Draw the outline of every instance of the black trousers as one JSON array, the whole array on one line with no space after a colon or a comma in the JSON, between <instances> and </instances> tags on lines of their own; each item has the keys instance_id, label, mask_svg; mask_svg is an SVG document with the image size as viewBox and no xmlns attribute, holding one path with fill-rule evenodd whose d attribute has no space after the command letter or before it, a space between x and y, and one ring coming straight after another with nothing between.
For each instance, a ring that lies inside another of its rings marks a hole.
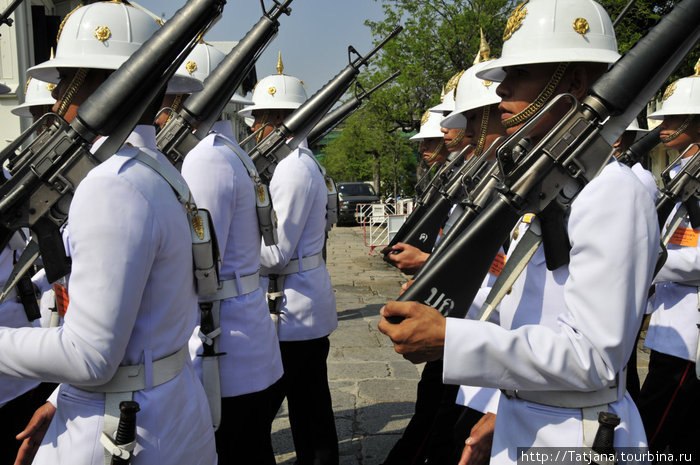
<instances>
[{"instance_id":1,"label":"black trousers","mask_svg":"<svg viewBox=\"0 0 700 465\"><path fill-rule=\"evenodd\" d=\"M338 441L328 380L326 362L330 345L328 336L316 339L303 341L281 341L280 344L284 373L282 380L282 388L278 393L278 398L273 404L275 415L286 395L288 403L290 425L297 458L296 465L338 465L339 460Z\"/></svg>"},{"instance_id":2,"label":"black trousers","mask_svg":"<svg viewBox=\"0 0 700 465\"><path fill-rule=\"evenodd\" d=\"M650 451L663 453L667 446L677 457L679 453L692 454L692 462L697 463L700 459L700 382L695 375L695 364L686 360L658 352L652 351L650 357L649 372L641 390L638 405L647 435ZM691 463L689 458L684 463Z\"/></svg>"},{"instance_id":3,"label":"black trousers","mask_svg":"<svg viewBox=\"0 0 700 465\"><path fill-rule=\"evenodd\" d=\"M271 429L274 418L273 403L278 398L282 383L281 379L265 390L233 397L223 397L221 407L222 413L220 426L215 434L217 452L219 465L246 465L250 464L269 465L275 465L275 457L271 442Z\"/></svg>"},{"instance_id":4,"label":"black trousers","mask_svg":"<svg viewBox=\"0 0 700 465\"><path fill-rule=\"evenodd\" d=\"M385 465L407 465L429 463L433 464L446 463L447 457L451 456L454 448L454 426L464 408L454 403L459 386L443 384L442 379L443 363L441 359L433 362L427 362L423 370L417 389L417 396L414 414L401 437L391 450L383 463Z\"/></svg>"}]
</instances>

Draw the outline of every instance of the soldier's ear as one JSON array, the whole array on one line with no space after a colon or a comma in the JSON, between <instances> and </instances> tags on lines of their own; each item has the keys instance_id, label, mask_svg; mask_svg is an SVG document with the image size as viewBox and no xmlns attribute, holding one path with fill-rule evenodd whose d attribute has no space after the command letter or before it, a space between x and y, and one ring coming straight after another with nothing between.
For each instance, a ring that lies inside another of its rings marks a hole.
<instances>
[{"instance_id":1,"label":"soldier's ear","mask_svg":"<svg viewBox=\"0 0 700 465\"><path fill-rule=\"evenodd\" d=\"M575 96L579 100L583 99L587 95L589 87L592 83L589 71L586 67L578 64L573 64L568 92Z\"/></svg>"}]
</instances>

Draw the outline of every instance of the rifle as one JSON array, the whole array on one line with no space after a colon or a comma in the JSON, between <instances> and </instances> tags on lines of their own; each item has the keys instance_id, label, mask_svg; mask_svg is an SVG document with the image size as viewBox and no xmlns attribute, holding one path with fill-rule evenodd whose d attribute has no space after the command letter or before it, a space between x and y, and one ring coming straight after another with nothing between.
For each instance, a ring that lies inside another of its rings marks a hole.
<instances>
[{"instance_id":1,"label":"rifle","mask_svg":"<svg viewBox=\"0 0 700 465\"><path fill-rule=\"evenodd\" d=\"M352 46L348 46L348 56L349 64L321 89L291 114L285 118L277 128L253 148L249 154L260 176L265 183L269 183L275 168L279 162L291 153L306 137L311 130L348 89L360 71L360 67L367 64L370 58L404 28L398 26L371 51L363 57ZM353 53L357 58L352 59Z\"/></svg>"},{"instance_id":2,"label":"rifle","mask_svg":"<svg viewBox=\"0 0 700 465\"><path fill-rule=\"evenodd\" d=\"M645 155L651 151L654 147L660 143L660 137L661 127L660 125L655 128L646 134L637 141L630 145L630 147L617 157L618 162L622 163L630 167L640 162Z\"/></svg>"},{"instance_id":3,"label":"rifle","mask_svg":"<svg viewBox=\"0 0 700 465\"><path fill-rule=\"evenodd\" d=\"M411 230L405 235L403 242L418 248L424 252L431 252L441 228L444 224L451 208L457 203L461 203L477 183L481 180L492 164L487 161L504 138L502 137L492 144L490 148L478 156L473 156L457 170L449 181L442 186L436 199L427 207L426 211Z\"/></svg>"},{"instance_id":4,"label":"rifle","mask_svg":"<svg viewBox=\"0 0 700 465\"><path fill-rule=\"evenodd\" d=\"M331 131L339 124L346 119L357 110L365 99L369 99L371 95L383 86L401 74L401 71L397 71L368 91L365 91L359 83L356 83L355 94L352 98L335 109L327 113L313 128L308 134L307 139L309 146L313 145Z\"/></svg>"},{"instance_id":5,"label":"rifle","mask_svg":"<svg viewBox=\"0 0 700 465\"><path fill-rule=\"evenodd\" d=\"M416 203L413 209L392 239L386 247L382 249L381 253L385 255L391 252L393 246L400 242L403 242L406 237L416 226L427 210L427 206L432 204L438 197L441 189L451 180L455 173L455 170L460 168L465 162L464 152L474 147L470 144L459 152L453 152L448 155L448 160L437 172L430 181L422 195L418 196Z\"/></svg>"},{"instance_id":6,"label":"rifle","mask_svg":"<svg viewBox=\"0 0 700 465\"><path fill-rule=\"evenodd\" d=\"M5 24L10 27L13 25L14 20L9 17L14 11L24 0L14 0L0 15L0 25Z\"/></svg>"},{"instance_id":7,"label":"rifle","mask_svg":"<svg viewBox=\"0 0 700 465\"><path fill-rule=\"evenodd\" d=\"M685 153L693 147L698 148L697 144L693 144L663 171L661 177L663 181L663 186L659 191L656 207L659 221L659 225L662 230L665 223L675 205L680 202L683 204L685 212L689 215L692 228L700 228L700 208L698 204L700 191L700 149L680 169L675 176L671 179L671 171L683 157ZM667 234L673 234L678 224L667 229ZM686 215L684 214L680 218L676 218L670 223L675 223Z\"/></svg>"},{"instance_id":8,"label":"rifle","mask_svg":"<svg viewBox=\"0 0 700 465\"><path fill-rule=\"evenodd\" d=\"M108 158L120 147L152 100L157 96L196 43L197 39L221 13L226 0L190 0L171 19L150 38L80 106L76 118L69 124L57 115L50 112L40 119L0 153L0 163L8 159L11 177L0 184L0 246L5 246L13 231L28 226L37 238L49 283L70 272L70 263L65 254L59 228L66 220L70 203L76 187L92 168ZM111 135L94 154L90 154L90 146L99 135ZM36 130L45 125L46 129L30 142ZM7 281L6 288L14 284Z\"/></svg>"},{"instance_id":9,"label":"rifle","mask_svg":"<svg viewBox=\"0 0 700 465\"><path fill-rule=\"evenodd\" d=\"M447 316L464 317L499 249L524 213L540 214L553 203L559 203L561 208L567 208L584 186L597 175L609 159L610 147L695 43L700 35L697 24L700 19L700 0L683 0L607 72L593 84L587 97L580 102L568 94L559 95L511 137L511 141L526 138L531 130L555 105L568 100L570 110L513 169L502 171L503 186L501 190L483 211L475 218L470 227L426 268L412 286L399 297L399 301L419 301L437 309ZM391 317L391 323L399 323L402 318ZM670 56L661 50L674 50Z\"/></svg>"},{"instance_id":10,"label":"rifle","mask_svg":"<svg viewBox=\"0 0 700 465\"><path fill-rule=\"evenodd\" d=\"M259 56L277 34L279 27L279 16L292 13L289 5L293 0L285 0L283 4L274 0L275 8L266 12L263 0L261 0L263 15L257 23L231 51L210 75L205 79L203 90L190 96L184 103L182 108L158 134L156 140L158 148L178 167L185 157L208 133L211 127L221 113L233 94L254 66Z\"/></svg>"}]
</instances>

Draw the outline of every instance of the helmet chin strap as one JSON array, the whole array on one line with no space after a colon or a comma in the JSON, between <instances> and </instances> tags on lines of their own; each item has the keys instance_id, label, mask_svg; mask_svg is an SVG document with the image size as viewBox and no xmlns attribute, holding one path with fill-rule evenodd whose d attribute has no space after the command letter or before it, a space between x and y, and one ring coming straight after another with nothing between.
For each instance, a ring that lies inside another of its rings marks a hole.
<instances>
[{"instance_id":1,"label":"helmet chin strap","mask_svg":"<svg viewBox=\"0 0 700 465\"><path fill-rule=\"evenodd\" d=\"M183 96L183 94L177 94L174 98L170 108L170 113L167 120L166 121L165 125L167 125L171 120L173 118L174 114L178 112L182 104Z\"/></svg>"},{"instance_id":2,"label":"helmet chin strap","mask_svg":"<svg viewBox=\"0 0 700 465\"><path fill-rule=\"evenodd\" d=\"M270 114L269 110L264 110L264 111L261 117L261 128L264 128L268 123L270 118ZM264 138L264 130L260 130L256 135L256 144L259 144Z\"/></svg>"},{"instance_id":3,"label":"helmet chin strap","mask_svg":"<svg viewBox=\"0 0 700 465\"><path fill-rule=\"evenodd\" d=\"M443 148L445 146L444 139L438 143L438 144L436 148L425 162L427 164L434 162L434 160L438 157L439 153Z\"/></svg>"},{"instance_id":4,"label":"helmet chin strap","mask_svg":"<svg viewBox=\"0 0 700 465\"><path fill-rule=\"evenodd\" d=\"M673 133L665 138L661 138L661 142L665 144L672 141L679 137L688 127L692 121L694 116L694 115L690 114L692 115L688 115L679 128Z\"/></svg>"},{"instance_id":5,"label":"helmet chin strap","mask_svg":"<svg viewBox=\"0 0 700 465\"><path fill-rule=\"evenodd\" d=\"M59 106L56 112L60 117L64 117L72 101L80 88L83 84L90 69L84 68L79 68L74 75L65 93L61 98Z\"/></svg>"},{"instance_id":6,"label":"helmet chin strap","mask_svg":"<svg viewBox=\"0 0 700 465\"><path fill-rule=\"evenodd\" d=\"M465 129L461 129L455 138L449 143L445 145L448 150L450 150L458 146L462 141L465 135Z\"/></svg>"},{"instance_id":7,"label":"helmet chin strap","mask_svg":"<svg viewBox=\"0 0 700 465\"><path fill-rule=\"evenodd\" d=\"M478 140L474 154L474 156L478 156L482 154L485 146L488 127L489 123L491 106L484 106L482 117L480 132Z\"/></svg>"},{"instance_id":8,"label":"helmet chin strap","mask_svg":"<svg viewBox=\"0 0 700 465\"><path fill-rule=\"evenodd\" d=\"M523 123L530 119L533 116L549 101L558 85L563 77L569 63L564 62L559 64L557 68L547 84L534 101L523 110L510 118L502 121L503 126L506 128L511 128Z\"/></svg>"}]
</instances>

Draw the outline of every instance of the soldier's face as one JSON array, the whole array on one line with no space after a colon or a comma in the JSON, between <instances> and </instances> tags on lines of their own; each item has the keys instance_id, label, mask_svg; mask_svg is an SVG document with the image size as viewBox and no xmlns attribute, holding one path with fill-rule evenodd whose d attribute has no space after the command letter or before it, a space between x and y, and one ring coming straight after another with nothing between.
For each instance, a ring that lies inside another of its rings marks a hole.
<instances>
[{"instance_id":1,"label":"soldier's face","mask_svg":"<svg viewBox=\"0 0 700 465\"><path fill-rule=\"evenodd\" d=\"M251 128L254 132L264 126L266 127L261 131L262 136L259 136L258 140L261 140L267 137L275 128L281 124L286 116L290 112L287 110L274 109L270 110L254 110L252 114L254 118L254 123Z\"/></svg>"},{"instance_id":2,"label":"soldier's face","mask_svg":"<svg viewBox=\"0 0 700 465\"><path fill-rule=\"evenodd\" d=\"M444 135L444 141L449 151L461 151L464 147L473 142L468 137L459 135L464 129L454 129L440 128Z\"/></svg>"},{"instance_id":3,"label":"soldier's face","mask_svg":"<svg viewBox=\"0 0 700 465\"><path fill-rule=\"evenodd\" d=\"M465 134L465 139L469 139L476 148L482 129L482 123L484 115L484 111L489 108L489 117L486 128L486 136L483 150L487 150L498 137L505 135L505 129L500 121L498 110L498 105L495 104L487 107L480 107L476 109L470 110L464 113L467 123ZM490 157L490 159L495 159L495 151Z\"/></svg>"},{"instance_id":4,"label":"soldier's face","mask_svg":"<svg viewBox=\"0 0 700 465\"><path fill-rule=\"evenodd\" d=\"M422 152L422 156L424 161L428 166L432 166L437 163L441 165L446 161L447 152L444 147L440 151L435 158L432 158L436 149L441 143L443 139L437 138L430 138L421 142L420 148Z\"/></svg>"},{"instance_id":5,"label":"soldier's face","mask_svg":"<svg viewBox=\"0 0 700 465\"><path fill-rule=\"evenodd\" d=\"M535 100L545 87L559 64L539 64L505 67L506 76L497 89L497 93L502 100L498 107L502 121L515 116L526 108ZM564 105L560 105L541 120L530 135L535 139L546 134L565 113ZM554 95L564 92L568 84L567 72L555 90ZM505 129L509 136L522 127L524 123Z\"/></svg>"},{"instance_id":6,"label":"soldier's face","mask_svg":"<svg viewBox=\"0 0 700 465\"><path fill-rule=\"evenodd\" d=\"M682 153L690 144L700 142L700 117L695 115L689 125L676 137L669 141L664 140L675 133L684 123L688 115L669 115L664 117L663 121L661 124L662 130L660 136L665 148L677 150Z\"/></svg>"},{"instance_id":7,"label":"soldier's face","mask_svg":"<svg viewBox=\"0 0 700 465\"><path fill-rule=\"evenodd\" d=\"M52 92L52 97L57 101L53 106L52 111L57 112L61 106L63 99L69 100L63 117L69 123L76 117L79 106L106 80L113 71L107 70L90 69L82 82L74 82L78 68L62 68L58 71L60 80Z\"/></svg>"}]
</instances>

